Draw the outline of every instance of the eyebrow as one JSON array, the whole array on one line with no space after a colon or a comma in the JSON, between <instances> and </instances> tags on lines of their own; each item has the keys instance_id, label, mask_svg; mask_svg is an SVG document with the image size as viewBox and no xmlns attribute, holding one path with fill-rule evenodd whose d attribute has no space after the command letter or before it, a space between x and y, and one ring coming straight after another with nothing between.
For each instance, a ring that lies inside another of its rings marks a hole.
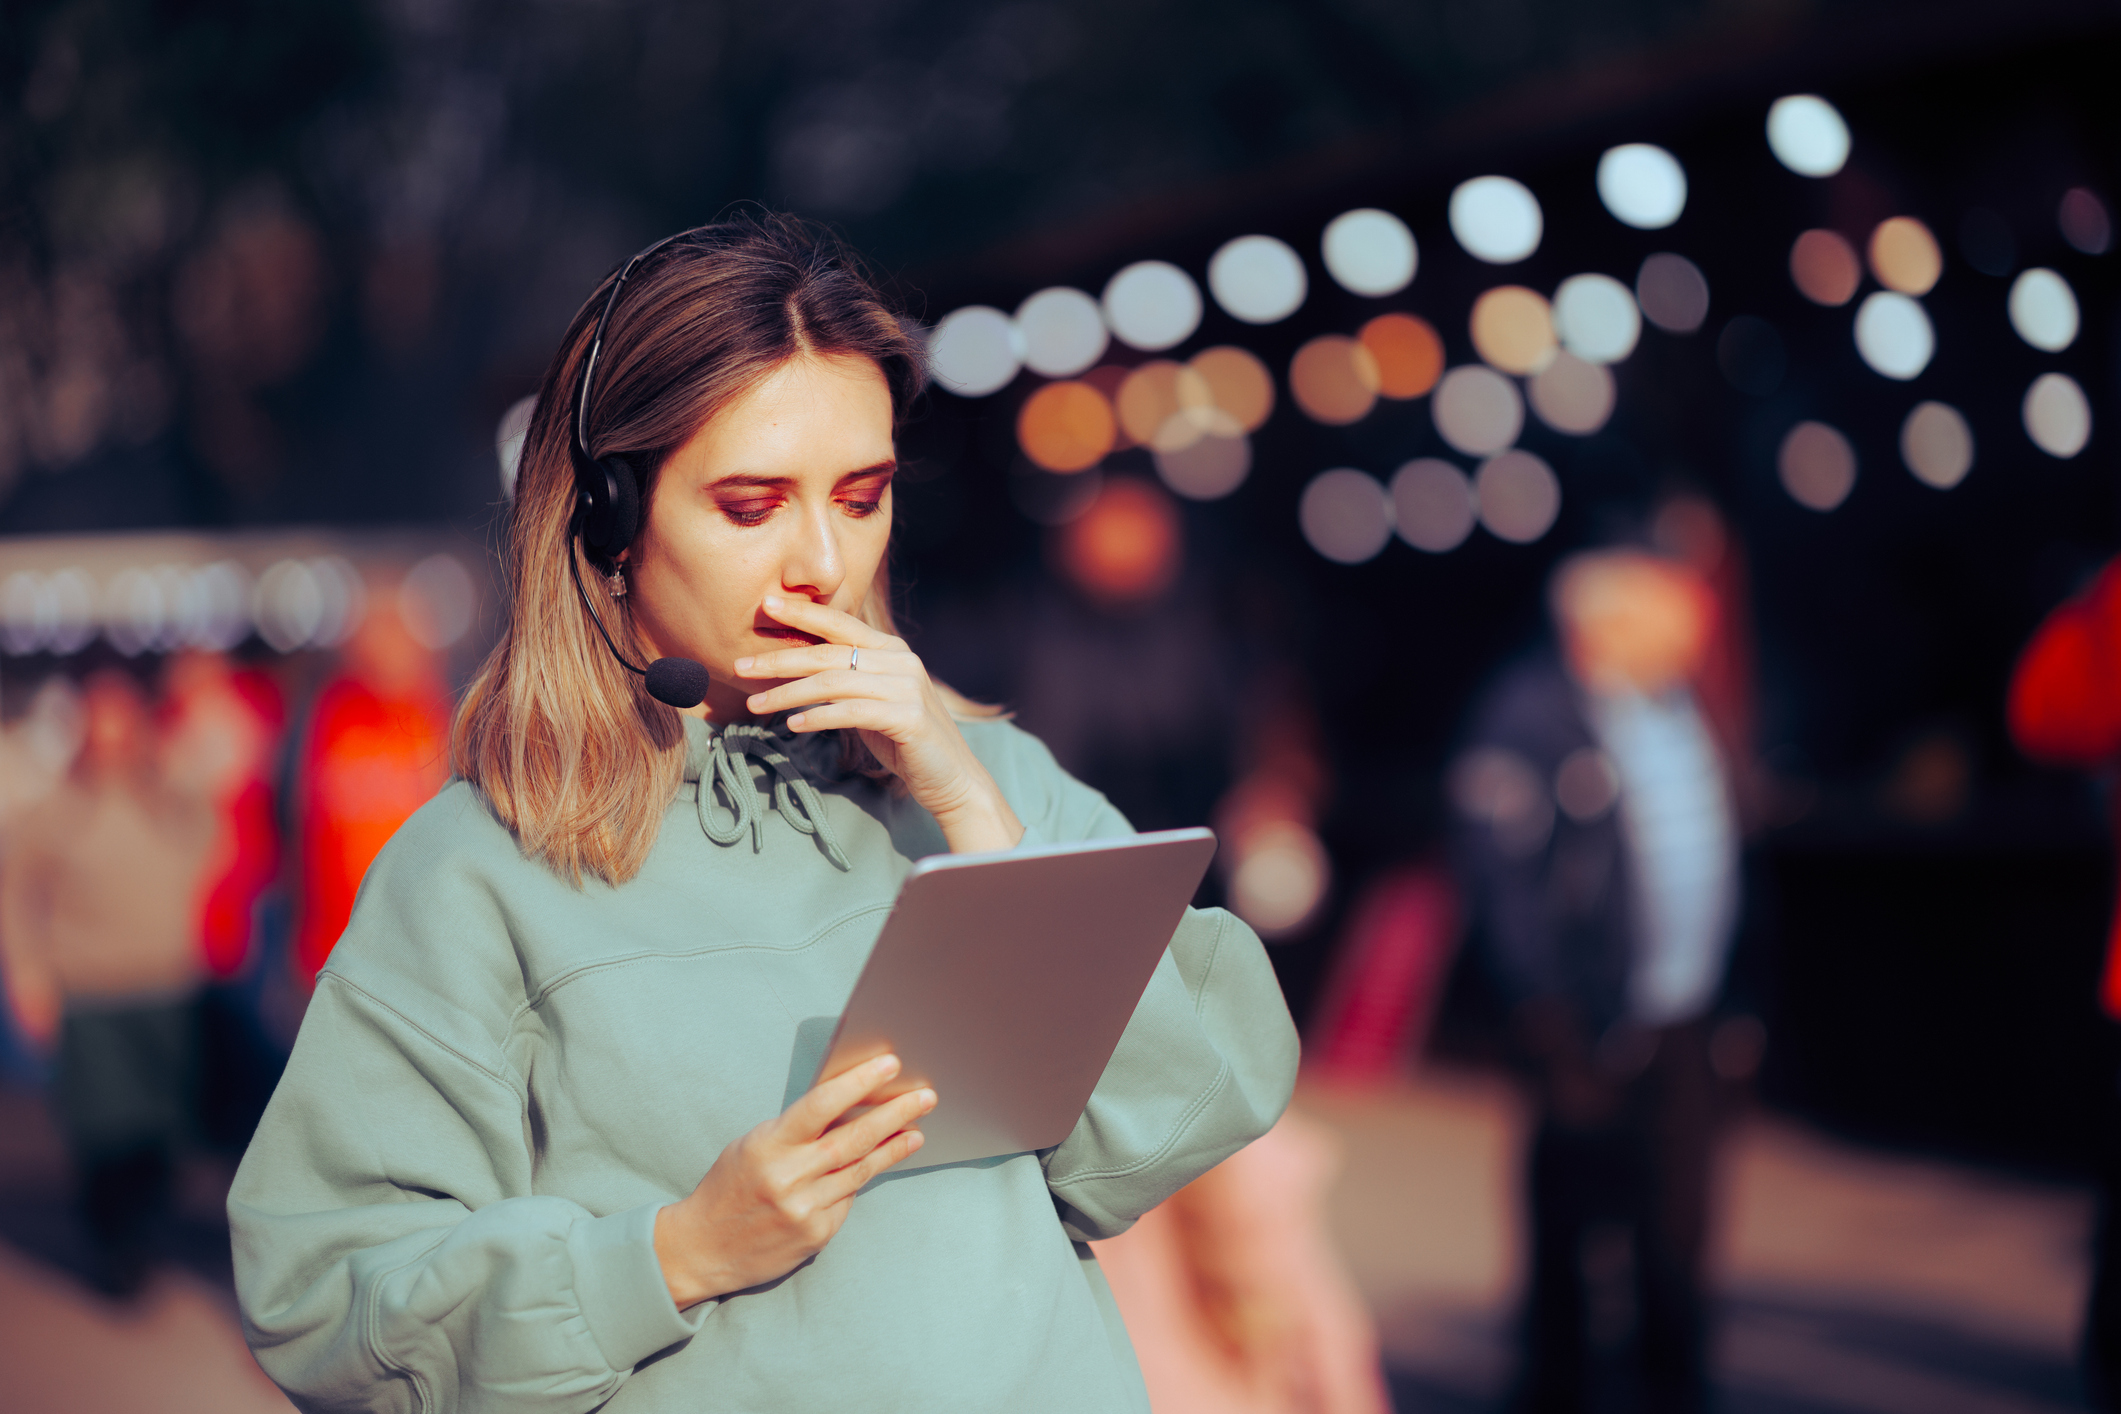
<instances>
[{"instance_id":1,"label":"eyebrow","mask_svg":"<svg viewBox=\"0 0 2121 1414\"><path fill-rule=\"evenodd\" d=\"M707 490L717 490L727 487L783 488L793 484L796 478L752 473L732 473L708 483ZM888 459L844 474L835 480L835 487L865 477L895 474L899 465L895 459Z\"/></svg>"}]
</instances>

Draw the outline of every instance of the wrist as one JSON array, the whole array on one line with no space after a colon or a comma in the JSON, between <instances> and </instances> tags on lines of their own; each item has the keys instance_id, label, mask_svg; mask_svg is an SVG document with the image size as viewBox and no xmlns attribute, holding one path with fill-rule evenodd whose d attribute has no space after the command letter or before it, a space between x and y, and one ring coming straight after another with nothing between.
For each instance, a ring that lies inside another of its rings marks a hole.
<instances>
[{"instance_id":1,"label":"wrist","mask_svg":"<svg viewBox=\"0 0 2121 1414\"><path fill-rule=\"evenodd\" d=\"M713 1263L700 1260L700 1242L696 1233L690 1232L684 1203L673 1203L658 1210L654 1221L653 1240L655 1255L674 1304L681 1310L722 1293L724 1289L716 1284L710 1272Z\"/></svg>"},{"instance_id":2,"label":"wrist","mask_svg":"<svg viewBox=\"0 0 2121 1414\"><path fill-rule=\"evenodd\" d=\"M1023 839L1024 827L991 779L983 783L985 788L968 791L964 799L949 806L932 811L953 853L1002 851L1013 848Z\"/></svg>"}]
</instances>

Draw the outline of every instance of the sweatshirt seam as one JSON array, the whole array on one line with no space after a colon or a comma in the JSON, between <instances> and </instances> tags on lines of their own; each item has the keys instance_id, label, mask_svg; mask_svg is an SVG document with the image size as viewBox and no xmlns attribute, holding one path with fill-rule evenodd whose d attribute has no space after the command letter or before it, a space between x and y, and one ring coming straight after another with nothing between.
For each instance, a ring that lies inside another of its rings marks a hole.
<instances>
[{"instance_id":1,"label":"sweatshirt seam","mask_svg":"<svg viewBox=\"0 0 2121 1414\"><path fill-rule=\"evenodd\" d=\"M1140 1172L1162 1161L1178 1143L1223 1089L1231 1073L1230 1063L1224 1059L1210 1085L1193 1099L1155 1150L1131 1162L1078 1171L1049 1180L1055 1185L1065 1185L1090 1180L1124 1177Z\"/></svg>"},{"instance_id":2,"label":"sweatshirt seam","mask_svg":"<svg viewBox=\"0 0 2121 1414\"><path fill-rule=\"evenodd\" d=\"M363 1341L371 1355L384 1370L404 1375L412 1382L420 1410L425 1411L435 1407L424 1375L414 1366L396 1361L386 1352L379 1337L380 1320L378 1312L388 1280L427 1258L446 1241L452 1229L444 1228L434 1241L398 1264L378 1274L370 1287L364 1313Z\"/></svg>"},{"instance_id":3,"label":"sweatshirt seam","mask_svg":"<svg viewBox=\"0 0 2121 1414\"><path fill-rule=\"evenodd\" d=\"M1215 932L1201 976L1200 983L1194 994L1194 1013L1197 1020L1204 1013L1211 986L1214 968L1219 960L1230 917L1227 912L1218 912Z\"/></svg>"},{"instance_id":4,"label":"sweatshirt seam","mask_svg":"<svg viewBox=\"0 0 2121 1414\"><path fill-rule=\"evenodd\" d=\"M581 964L548 980L516 1007L510 1018L510 1029L525 1014L543 1005L554 993L571 983L593 973L659 960L666 961L688 960L710 955L743 951L763 951L789 956L805 951L835 932L867 915L888 913L891 905L869 904L848 911L822 926L800 942L790 945L761 942L716 943L696 948L675 951L646 949L616 957Z\"/></svg>"},{"instance_id":5,"label":"sweatshirt seam","mask_svg":"<svg viewBox=\"0 0 2121 1414\"><path fill-rule=\"evenodd\" d=\"M514 1084L500 1072L437 1035L405 1012L370 990L352 981L342 974L327 969L319 978L328 977L386 1011L438 1049L454 1057L495 1082L516 1099L527 1102L527 1093Z\"/></svg>"}]
</instances>

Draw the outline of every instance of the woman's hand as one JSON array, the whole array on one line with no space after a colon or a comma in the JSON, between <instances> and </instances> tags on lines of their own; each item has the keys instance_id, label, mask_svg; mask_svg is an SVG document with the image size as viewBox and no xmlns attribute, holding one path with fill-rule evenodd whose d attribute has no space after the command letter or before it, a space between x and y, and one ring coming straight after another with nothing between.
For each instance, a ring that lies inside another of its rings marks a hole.
<instances>
[{"instance_id":1,"label":"woman's hand","mask_svg":"<svg viewBox=\"0 0 2121 1414\"><path fill-rule=\"evenodd\" d=\"M1013 849L1024 829L982 763L975 756L920 661L902 639L883 634L844 612L802 598L767 596L765 610L780 621L826 641L735 660L734 669L743 678L792 680L748 698L748 709L764 717L793 706L807 709L789 718L789 726L800 733L853 728L880 763L903 781L912 797L936 818L953 853ZM858 668L849 669L852 649L859 649Z\"/></svg>"},{"instance_id":2,"label":"woman's hand","mask_svg":"<svg viewBox=\"0 0 2121 1414\"><path fill-rule=\"evenodd\" d=\"M933 1090L911 1090L836 1128L833 1124L899 1073L898 1058L886 1054L817 1085L780 1115L729 1144L688 1197L657 1212L653 1243L670 1293L679 1308L783 1276L821 1249L843 1224L855 1193L871 1179L919 1149L923 1136L906 1127L934 1108Z\"/></svg>"}]
</instances>

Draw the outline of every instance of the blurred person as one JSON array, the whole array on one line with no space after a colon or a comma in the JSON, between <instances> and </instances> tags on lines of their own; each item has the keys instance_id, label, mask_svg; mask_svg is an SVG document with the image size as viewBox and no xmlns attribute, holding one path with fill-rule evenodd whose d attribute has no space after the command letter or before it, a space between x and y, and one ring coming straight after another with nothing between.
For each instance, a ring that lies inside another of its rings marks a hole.
<instances>
[{"instance_id":1,"label":"blurred person","mask_svg":"<svg viewBox=\"0 0 2121 1414\"><path fill-rule=\"evenodd\" d=\"M1468 898L1522 1049L1534 1072L1538 1114L1526 1175L1532 1233L1520 1407L1536 1411L1583 1409L1593 1372L1586 1265L1594 1238L1618 1227L1631 1251L1635 1304L1634 1373L1645 1410L1699 1410L1706 1399L1703 1258L1717 1101L1705 1022L1723 981L1738 914L1739 833L1724 759L1689 683L1713 631L1714 597L1696 574L1676 562L1630 548L1581 553L1557 568L1549 597L1560 646L1508 668L1473 712L1469 748L1452 769Z\"/></svg>"},{"instance_id":2,"label":"blurred person","mask_svg":"<svg viewBox=\"0 0 2121 1414\"><path fill-rule=\"evenodd\" d=\"M13 1011L36 1042L56 1047L53 1104L74 1164L79 1208L95 1247L95 1282L111 1294L130 1294L147 1274L152 1231L169 1203L175 1152L188 1133L195 1055L193 998L201 976L193 904L214 835L214 819L206 798L163 776L148 706L130 676L106 670L85 685L83 742L68 779L13 829L0 865L0 946Z\"/></svg>"},{"instance_id":3,"label":"blurred person","mask_svg":"<svg viewBox=\"0 0 2121 1414\"><path fill-rule=\"evenodd\" d=\"M1325 1221L1328 1190L1340 1163L1338 1143L1330 1131L1291 1110L1265 1135L1174 1194L1123 1234L1093 1245L1139 1358L1154 1414L1390 1414L1373 1323L1336 1251Z\"/></svg>"},{"instance_id":4,"label":"blurred person","mask_svg":"<svg viewBox=\"0 0 2121 1414\"><path fill-rule=\"evenodd\" d=\"M221 654L191 649L172 657L164 673L162 747L167 778L189 794L206 799L214 813L215 831L197 901L200 956L207 975L222 980L235 975L252 955L256 903L278 874L281 853L271 768L286 713L278 685L263 671L236 668Z\"/></svg>"},{"instance_id":5,"label":"blurred person","mask_svg":"<svg viewBox=\"0 0 2121 1414\"><path fill-rule=\"evenodd\" d=\"M2007 715L2012 738L2027 755L2042 762L2099 771L2108 775L2110 809L2121 799L2111 794L2111 773L2121 762L2121 560L2109 562L2082 593L2055 609L2039 627L2021 655L2010 682ZM2121 1411L2121 1073L2114 1084L2103 1087L2106 1107L2101 1120L2101 1206L2082 1341L2087 1389L2096 1408ZM2116 911L2097 994L2101 1009L2110 1020L2121 1021L2121 911Z\"/></svg>"},{"instance_id":6,"label":"blurred person","mask_svg":"<svg viewBox=\"0 0 2121 1414\"><path fill-rule=\"evenodd\" d=\"M1128 835L1129 823L1013 723L942 688L891 625L887 569L897 424L924 381L925 348L831 239L794 219L761 215L682 232L629 259L579 310L546 372L524 445L507 551L510 621L458 710L452 752L461 777L416 813L378 855L306 1012L294 1054L228 1199L243 1325L259 1362L303 1407L384 1410L419 1404L544 1411L1146 1410L1139 1367L1088 1242L1108 1237L1271 1127L1294 1085L1296 1038L1260 943L1228 914L1188 911L1073 1134L1055 1149L877 1177L918 1150L933 1090L886 1096L897 1058L879 1057L783 1102L800 1020L839 1009L914 858Z\"/></svg>"},{"instance_id":7,"label":"blurred person","mask_svg":"<svg viewBox=\"0 0 2121 1414\"><path fill-rule=\"evenodd\" d=\"M347 925L361 881L384 844L448 779L449 698L437 655L412 635L393 595L377 594L349 641L341 648L339 670L317 694L303 735L295 782L294 840L297 854L295 960L302 982L311 984Z\"/></svg>"}]
</instances>

